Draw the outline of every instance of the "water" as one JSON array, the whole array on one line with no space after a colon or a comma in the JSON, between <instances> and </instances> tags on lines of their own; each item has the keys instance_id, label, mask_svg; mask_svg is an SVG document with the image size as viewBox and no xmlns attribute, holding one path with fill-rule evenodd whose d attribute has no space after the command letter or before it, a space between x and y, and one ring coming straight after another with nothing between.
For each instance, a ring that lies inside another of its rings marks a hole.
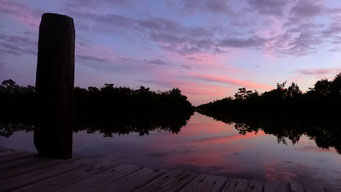
<instances>
[{"instance_id":1,"label":"water","mask_svg":"<svg viewBox=\"0 0 341 192\"><path fill-rule=\"evenodd\" d=\"M250 179L278 181L295 181L301 183L328 183L341 188L341 156L334 147L324 148L318 147L313 136L300 135L297 143L293 144L291 140L285 137L279 140L277 136L271 134L267 134L261 129L257 131L252 130L246 131L244 135L237 130L234 123L227 124L196 112L178 134L173 134L167 130L161 129L156 129L141 137L138 133L133 133L122 135L113 134L112 137L105 137L98 131L90 134L85 130L74 133L74 157L87 157L103 159L113 159L117 162L136 165L142 165L146 167L189 170L194 172ZM33 132L17 131L7 138L0 136L0 146L25 151L35 151L33 143Z\"/></svg>"}]
</instances>

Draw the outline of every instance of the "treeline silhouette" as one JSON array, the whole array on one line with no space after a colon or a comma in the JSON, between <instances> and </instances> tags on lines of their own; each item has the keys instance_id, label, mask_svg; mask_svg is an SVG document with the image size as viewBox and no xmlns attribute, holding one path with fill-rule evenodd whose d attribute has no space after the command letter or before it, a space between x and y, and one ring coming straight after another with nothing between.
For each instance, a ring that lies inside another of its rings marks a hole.
<instances>
[{"instance_id":1,"label":"treeline silhouette","mask_svg":"<svg viewBox=\"0 0 341 192\"><path fill-rule=\"evenodd\" d=\"M174 133L178 133L181 127L185 125L193 113L194 108L188 100L186 96L182 95L180 90L176 88L163 92L156 92L152 91L148 88L142 87L136 90L125 87L114 87L114 84L106 84L100 88L95 87L81 88L77 87L74 89L75 101L75 131L86 130L90 132L98 131L102 133L106 136L110 136L115 133L122 134L127 134L131 132L137 132L141 135L148 134L150 130L164 129ZM0 118L0 135L9 137L14 131L23 130L29 131L33 129L36 119L36 94L34 86L20 86L10 79L2 82L0 86L0 99L1 103Z\"/></svg>"},{"instance_id":2,"label":"treeline silhouette","mask_svg":"<svg viewBox=\"0 0 341 192\"><path fill-rule=\"evenodd\" d=\"M198 106L197 109L207 111L218 114L228 114L236 116L241 115L245 117L258 116L267 117L271 119L276 118L291 118L289 119L295 118L299 119L304 118L340 118L341 100L341 72L331 81L323 79L316 82L313 88L310 88L305 94L300 90L297 84L293 83L287 88L285 88L286 82L282 83L278 83L275 89L260 94L256 91L248 90L244 88L240 88L234 97L229 97L219 100Z\"/></svg>"},{"instance_id":3,"label":"treeline silhouette","mask_svg":"<svg viewBox=\"0 0 341 192\"><path fill-rule=\"evenodd\" d=\"M208 111L199 110L198 112L204 115L212 117L216 120L218 120L230 125L234 125L234 127L238 130L240 134L245 134L248 132L258 131L263 130L267 134L271 134L277 136L278 143L282 143L287 144L287 140L291 141L295 145L300 139L304 135L308 136L310 140L311 139L315 140L316 145L321 148L325 149L329 149L331 147L335 148L338 153L341 154L341 131L340 127L341 123L341 119L335 119L328 121L316 119L309 119L299 120L258 118L257 116L246 117L216 113Z\"/></svg>"}]
</instances>

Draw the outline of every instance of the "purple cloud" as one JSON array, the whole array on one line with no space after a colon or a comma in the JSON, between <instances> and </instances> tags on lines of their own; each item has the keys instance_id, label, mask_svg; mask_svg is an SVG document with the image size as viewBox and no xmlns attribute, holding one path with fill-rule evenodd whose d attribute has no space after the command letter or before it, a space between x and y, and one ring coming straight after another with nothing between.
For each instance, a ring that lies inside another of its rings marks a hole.
<instances>
[{"instance_id":1,"label":"purple cloud","mask_svg":"<svg viewBox=\"0 0 341 192\"><path fill-rule=\"evenodd\" d=\"M272 54L284 54L303 55L308 54L315 50L314 47L324 41L320 37L315 28L310 26L316 25L312 23L302 23L296 22L292 16L288 18L288 22L283 24L284 33L271 36L259 36L252 32L245 31L230 32L223 28L202 26L198 27L186 26L177 21L162 17L155 17L151 16L142 19L138 18L133 18L116 14L96 14L91 12L81 13L75 12L73 14L91 21L96 24L93 28L97 32L101 30L106 33L113 33L122 35L126 35L129 39L137 37L146 37L155 42L163 49L185 55L196 53L226 53L228 48L261 48L267 50L272 50ZM260 0L248 1L249 5L262 14L267 15L283 15L284 9L288 8L294 1L278 0L280 1ZM188 0L182 4L188 10L190 5L197 8L210 3L212 7L210 9L219 12L218 7L225 11L228 10L227 6L219 6L220 2L226 3L226 1L208 1L201 2ZM306 4L314 8L316 15L319 5L315 3L304 1L304 3L297 3L291 10L292 14L299 16L296 12L302 8L302 4ZM312 11L305 13L301 13L303 16L314 15ZM221 38L224 36L230 36L227 38ZM248 26L244 26L246 30Z\"/></svg>"},{"instance_id":2,"label":"purple cloud","mask_svg":"<svg viewBox=\"0 0 341 192\"><path fill-rule=\"evenodd\" d=\"M227 1L217 0L210 0L205 3L205 4L208 10L213 11L211 12L226 14L230 14L232 13L232 9L230 7L227 3Z\"/></svg>"},{"instance_id":3,"label":"purple cloud","mask_svg":"<svg viewBox=\"0 0 341 192\"><path fill-rule=\"evenodd\" d=\"M42 10L32 8L28 6L24 3L19 3L14 1L2 0L0 4L0 13L4 14L19 22L24 25L37 29L37 27L39 24L39 19L42 13Z\"/></svg>"},{"instance_id":4,"label":"purple cloud","mask_svg":"<svg viewBox=\"0 0 341 192\"><path fill-rule=\"evenodd\" d=\"M334 35L337 35L341 33L341 23L337 21L336 22L332 22L327 29L323 30L322 32L325 38L326 37L335 37L333 38L337 37L336 38L338 37Z\"/></svg>"},{"instance_id":5,"label":"purple cloud","mask_svg":"<svg viewBox=\"0 0 341 192\"><path fill-rule=\"evenodd\" d=\"M320 68L322 69L307 69L297 70L296 72L303 75L321 75L336 74L341 72L341 68L334 68L324 69Z\"/></svg>"},{"instance_id":6,"label":"purple cloud","mask_svg":"<svg viewBox=\"0 0 341 192\"><path fill-rule=\"evenodd\" d=\"M145 59L144 62L157 65L170 65L170 63L166 61L159 59L155 59L149 60Z\"/></svg>"},{"instance_id":7,"label":"purple cloud","mask_svg":"<svg viewBox=\"0 0 341 192\"><path fill-rule=\"evenodd\" d=\"M182 64L183 65L178 65L181 67L187 69L192 69L192 67L191 66Z\"/></svg>"},{"instance_id":8,"label":"purple cloud","mask_svg":"<svg viewBox=\"0 0 341 192\"><path fill-rule=\"evenodd\" d=\"M93 56L86 55L76 54L76 59L78 59L82 61L93 61L101 63L103 63L110 62L106 59Z\"/></svg>"},{"instance_id":9,"label":"purple cloud","mask_svg":"<svg viewBox=\"0 0 341 192\"><path fill-rule=\"evenodd\" d=\"M250 7L257 11L260 14L269 15L282 16L284 12L284 9L291 3L295 1L289 0L248 0Z\"/></svg>"},{"instance_id":10,"label":"purple cloud","mask_svg":"<svg viewBox=\"0 0 341 192\"><path fill-rule=\"evenodd\" d=\"M285 53L295 55L302 55L307 54L315 50L315 45L316 45L320 44L320 40L317 38L312 34L308 32L303 32L291 42L288 45L291 47L288 49L282 51Z\"/></svg>"},{"instance_id":11,"label":"purple cloud","mask_svg":"<svg viewBox=\"0 0 341 192\"><path fill-rule=\"evenodd\" d=\"M76 10L65 9L67 13L74 17L78 20L77 26L86 31L91 32L102 32L113 35L119 34L123 38L131 40L134 38L148 38L166 50L185 55L196 53L226 53L228 48L262 48L265 50L272 50L274 54L286 54L301 55L308 54L315 50L316 46L328 41L337 44L340 42L335 40L335 35L341 32L341 28L339 24L335 22L328 27L321 30L310 26L318 26L312 21L300 23L301 18L306 18L324 14L324 6L322 3L310 0L295 1L291 0L247 0L247 6L243 10L250 7L258 13L267 16L280 16L284 18L281 24L282 34L268 33L273 35L258 35L257 31L262 30L261 28L256 28L257 24L234 26L240 29L228 31L224 26L210 25L187 26L179 21L159 16L156 17L151 14L143 18L125 15L118 12L108 12L99 14L96 10L96 3L90 0L82 1L77 0L71 3L75 5L81 5L88 9ZM223 13L226 18L236 14L243 14L243 12L233 12L231 2L216 0L206 1L187 0L179 2L183 10L205 11L209 13ZM27 8L25 5L9 1L5 1L7 6L2 6L0 9L5 11L13 15L37 15L38 11L31 10L20 13L22 8ZM15 51L14 45L5 41L0 51L11 54L17 54L20 52L33 52L28 49L19 50ZM106 0L104 4L108 4L113 3L119 7L135 6L133 1L117 1L113 2ZM337 8L333 9L329 9L328 14L339 12ZM78 57L83 60L87 59L90 60L89 56L81 55ZM289 17L284 12L289 11ZM326 37L331 39L322 39Z\"/></svg>"},{"instance_id":12,"label":"purple cloud","mask_svg":"<svg viewBox=\"0 0 341 192\"><path fill-rule=\"evenodd\" d=\"M301 0L297 2L297 4L293 7L292 7L290 12L296 19L300 19L312 17L316 16L322 13L324 7L319 1L313 0Z\"/></svg>"},{"instance_id":13,"label":"purple cloud","mask_svg":"<svg viewBox=\"0 0 341 192\"><path fill-rule=\"evenodd\" d=\"M37 44L38 44L37 40L34 40L30 37L32 36L26 36L8 35L0 34L0 51L7 54L17 55L21 55L25 53L30 54L36 55L37 53Z\"/></svg>"},{"instance_id":14,"label":"purple cloud","mask_svg":"<svg viewBox=\"0 0 341 192\"><path fill-rule=\"evenodd\" d=\"M201 12L213 14L233 15L234 13L233 9L229 6L228 1L222 0L203 0L199 1L195 0L184 0L183 3L182 9L181 10L182 14L189 15L191 15L197 12Z\"/></svg>"},{"instance_id":15,"label":"purple cloud","mask_svg":"<svg viewBox=\"0 0 341 192\"><path fill-rule=\"evenodd\" d=\"M126 62L136 62L134 63L139 62L138 60L129 58L122 57L118 57L119 60Z\"/></svg>"},{"instance_id":16,"label":"purple cloud","mask_svg":"<svg viewBox=\"0 0 341 192\"><path fill-rule=\"evenodd\" d=\"M330 9L326 12L333 15L336 14L340 14L341 12L341 8L334 8Z\"/></svg>"},{"instance_id":17,"label":"purple cloud","mask_svg":"<svg viewBox=\"0 0 341 192\"><path fill-rule=\"evenodd\" d=\"M224 47L228 47L243 48L258 47L262 47L267 40L266 39L255 36L254 36L244 39L230 38L222 40L219 42L219 46Z\"/></svg>"},{"instance_id":18,"label":"purple cloud","mask_svg":"<svg viewBox=\"0 0 341 192\"><path fill-rule=\"evenodd\" d=\"M149 18L151 19L143 20L137 20L136 23L137 23L143 28L148 29L154 31L161 31L168 32L172 31L172 32L181 30L182 32L183 28L179 23L168 19L162 18Z\"/></svg>"},{"instance_id":19,"label":"purple cloud","mask_svg":"<svg viewBox=\"0 0 341 192\"><path fill-rule=\"evenodd\" d=\"M100 4L97 0L73 0L67 2L69 7L87 8L91 7L92 8L98 8L101 4L105 4L109 6L127 7L132 6L132 4L131 0L102 0Z\"/></svg>"}]
</instances>

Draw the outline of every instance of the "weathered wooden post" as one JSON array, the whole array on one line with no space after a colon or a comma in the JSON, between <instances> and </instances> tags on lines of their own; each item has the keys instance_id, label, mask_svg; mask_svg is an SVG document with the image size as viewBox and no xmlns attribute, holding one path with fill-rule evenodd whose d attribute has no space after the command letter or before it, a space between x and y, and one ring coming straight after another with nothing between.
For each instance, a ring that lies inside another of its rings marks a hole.
<instances>
[{"instance_id":1,"label":"weathered wooden post","mask_svg":"<svg viewBox=\"0 0 341 192\"><path fill-rule=\"evenodd\" d=\"M40 155L50 157L66 159L72 157L72 132L74 121L73 99L74 79L74 62L75 40L75 32L73 19L68 16L50 13L45 13L42 17L39 30L38 53L36 80L36 85L38 114L37 123L34 130L34 143Z\"/></svg>"}]
</instances>

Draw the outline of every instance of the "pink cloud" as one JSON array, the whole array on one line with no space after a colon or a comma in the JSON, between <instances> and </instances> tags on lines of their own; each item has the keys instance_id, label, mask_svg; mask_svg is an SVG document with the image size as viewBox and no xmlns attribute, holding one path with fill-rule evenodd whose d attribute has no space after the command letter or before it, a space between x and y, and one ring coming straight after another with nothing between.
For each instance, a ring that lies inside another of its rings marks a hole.
<instances>
[{"instance_id":1,"label":"pink cloud","mask_svg":"<svg viewBox=\"0 0 341 192\"><path fill-rule=\"evenodd\" d=\"M303 90L308 90L309 87L313 87L316 82L317 81L321 79L328 79L330 80L334 78L337 74L341 72L341 68L330 68L326 69L321 68L317 69L308 69L296 70L295 73L298 74L290 78L292 81L300 84L300 88Z\"/></svg>"},{"instance_id":2,"label":"pink cloud","mask_svg":"<svg viewBox=\"0 0 341 192\"><path fill-rule=\"evenodd\" d=\"M11 17L11 18L24 25L31 28L38 29L39 24L40 22L40 18L38 13L39 11L32 9L27 6L11 1L2 1L0 5L0 11L3 13L7 13L5 14Z\"/></svg>"},{"instance_id":3,"label":"pink cloud","mask_svg":"<svg viewBox=\"0 0 341 192\"><path fill-rule=\"evenodd\" d=\"M159 68L153 68L149 70L149 72L152 79L145 81L146 83L155 84L151 87L159 87L159 89L166 90L172 88L179 88L182 92L182 94L186 95L191 103L195 105L202 104L213 100L218 98L222 98L228 96L228 93L231 92L231 88L220 85L212 85L202 82L196 82L185 74L181 73L177 73L173 71L169 70L162 70Z\"/></svg>"},{"instance_id":4,"label":"pink cloud","mask_svg":"<svg viewBox=\"0 0 341 192\"><path fill-rule=\"evenodd\" d=\"M223 91L221 89L223 88L219 87L213 88L205 86L197 87L192 87L179 85L180 89L182 90L184 94L189 95L198 95L215 96L223 96L225 95Z\"/></svg>"},{"instance_id":5,"label":"pink cloud","mask_svg":"<svg viewBox=\"0 0 341 192\"><path fill-rule=\"evenodd\" d=\"M225 83L233 85L242 86L246 87L247 88L256 89L269 90L274 88L275 87L264 84L261 84L255 83L251 81L247 81L235 79L225 76L218 76L199 74L193 74L195 75L190 75L194 78L196 78L204 81L220 83Z\"/></svg>"},{"instance_id":6,"label":"pink cloud","mask_svg":"<svg viewBox=\"0 0 341 192\"><path fill-rule=\"evenodd\" d=\"M305 75L328 75L333 74L335 75L341 72L341 68L331 68L327 69L304 69L296 71L298 73Z\"/></svg>"},{"instance_id":7,"label":"pink cloud","mask_svg":"<svg viewBox=\"0 0 341 192\"><path fill-rule=\"evenodd\" d=\"M188 96L194 96L192 95L199 96L224 96L227 88L221 86L209 85L201 83L191 82L187 81L175 80L173 81L164 79L160 78L156 78L152 83L171 88L179 88L182 92L184 94Z\"/></svg>"},{"instance_id":8,"label":"pink cloud","mask_svg":"<svg viewBox=\"0 0 341 192\"><path fill-rule=\"evenodd\" d=\"M219 68L219 70L223 70L236 73L240 73L245 72L245 71L239 68L224 64L224 61L228 61L231 59L224 55L219 54L203 53L194 53L196 54L192 54L185 56L187 64L189 62L195 65L198 65L202 67L217 68Z\"/></svg>"},{"instance_id":9,"label":"pink cloud","mask_svg":"<svg viewBox=\"0 0 341 192\"><path fill-rule=\"evenodd\" d=\"M195 70L200 70L221 71L235 73L243 73L247 72L243 69L233 66L229 65L229 63L233 61L233 58L238 58L240 53L236 53L232 56L224 54L212 53L195 53L184 55L172 52L167 52L165 53L167 58L171 58L173 63L178 63L182 64L192 71Z\"/></svg>"}]
</instances>

